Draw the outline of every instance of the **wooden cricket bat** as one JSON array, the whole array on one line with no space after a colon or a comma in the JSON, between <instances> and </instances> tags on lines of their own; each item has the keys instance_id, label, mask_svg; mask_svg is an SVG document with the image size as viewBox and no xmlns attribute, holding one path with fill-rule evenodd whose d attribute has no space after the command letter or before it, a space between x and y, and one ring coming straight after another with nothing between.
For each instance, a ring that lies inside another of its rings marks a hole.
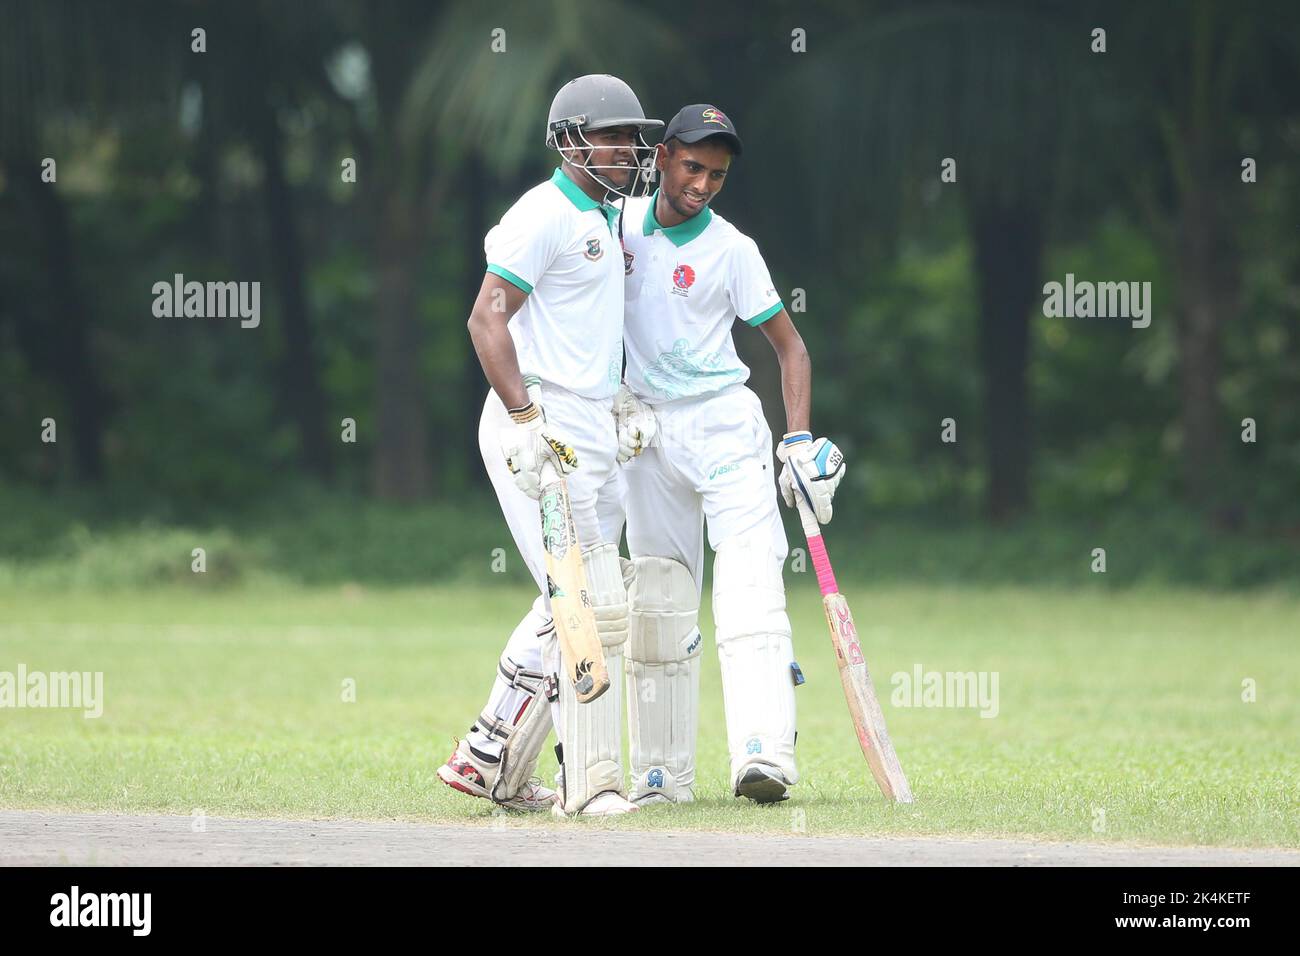
<instances>
[{"instance_id":1,"label":"wooden cricket bat","mask_svg":"<svg viewBox=\"0 0 1300 956\"><path fill-rule=\"evenodd\" d=\"M875 779L886 798L901 803L912 803L914 798L887 731L884 716L877 697L847 601L839 591L816 517L797 489L795 498L817 576L832 641L836 652L838 669L859 744Z\"/></svg>"},{"instance_id":2,"label":"wooden cricket bat","mask_svg":"<svg viewBox=\"0 0 1300 956\"><path fill-rule=\"evenodd\" d=\"M580 703L588 703L600 697L611 686L597 630L595 617L582 558L582 551L572 516L566 481L548 461L542 468L542 484L539 502L549 598L565 671ZM530 376L524 379L531 398L537 402L539 382Z\"/></svg>"}]
</instances>

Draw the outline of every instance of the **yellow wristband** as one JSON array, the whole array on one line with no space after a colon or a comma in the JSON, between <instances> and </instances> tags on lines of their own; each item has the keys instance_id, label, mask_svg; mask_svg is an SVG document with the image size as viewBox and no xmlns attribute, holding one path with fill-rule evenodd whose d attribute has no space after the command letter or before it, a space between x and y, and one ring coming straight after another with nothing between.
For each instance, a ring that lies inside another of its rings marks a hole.
<instances>
[{"instance_id":1,"label":"yellow wristband","mask_svg":"<svg viewBox=\"0 0 1300 956\"><path fill-rule=\"evenodd\" d=\"M529 402L527 405L517 409L510 409L509 414L513 422L517 424L524 424L534 420L540 416L541 412L539 407L533 402Z\"/></svg>"}]
</instances>

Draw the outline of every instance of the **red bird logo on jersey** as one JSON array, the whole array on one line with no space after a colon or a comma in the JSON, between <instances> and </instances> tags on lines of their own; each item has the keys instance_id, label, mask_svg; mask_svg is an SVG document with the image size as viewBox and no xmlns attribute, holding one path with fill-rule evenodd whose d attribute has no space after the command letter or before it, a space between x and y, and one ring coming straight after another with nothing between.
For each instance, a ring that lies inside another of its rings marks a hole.
<instances>
[{"instance_id":1,"label":"red bird logo on jersey","mask_svg":"<svg viewBox=\"0 0 1300 956\"><path fill-rule=\"evenodd\" d=\"M695 271L688 265L682 264L677 266L673 274L673 281L676 288L684 290L689 289L695 280Z\"/></svg>"}]
</instances>

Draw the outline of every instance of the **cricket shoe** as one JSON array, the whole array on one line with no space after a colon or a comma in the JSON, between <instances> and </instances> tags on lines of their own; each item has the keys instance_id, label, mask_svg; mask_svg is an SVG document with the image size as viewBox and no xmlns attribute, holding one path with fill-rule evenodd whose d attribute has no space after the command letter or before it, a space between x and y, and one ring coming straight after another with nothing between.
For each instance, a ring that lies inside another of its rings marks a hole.
<instances>
[{"instance_id":1,"label":"cricket shoe","mask_svg":"<svg viewBox=\"0 0 1300 956\"><path fill-rule=\"evenodd\" d=\"M632 791L629 795L630 800L640 806L648 806L656 804L690 803L694 801L693 791L690 785L678 784L672 773L663 767L653 767L638 775L634 774Z\"/></svg>"},{"instance_id":2,"label":"cricket shoe","mask_svg":"<svg viewBox=\"0 0 1300 956\"><path fill-rule=\"evenodd\" d=\"M621 815L639 810L638 805L627 800L621 795L613 791L605 791L596 795L579 811L575 814L566 813L558 798L552 806L552 814L558 818L566 818L574 816L585 816L592 817Z\"/></svg>"},{"instance_id":3,"label":"cricket shoe","mask_svg":"<svg viewBox=\"0 0 1300 956\"><path fill-rule=\"evenodd\" d=\"M676 795L671 797L665 793L659 792L653 792L641 794L631 798L638 807L644 807L662 804L685 804L694 802L693 792L689 788L678 788Z\"/></svg>"},{"instance_id":4,"label":"cricket shoe","mask_svg":"<svg viewBox=\"0 0 1300 956\"><path fill-rule=\"evenodd\" d=\"M777 768L767 764L753 763L743 768L737 778L734 789L736 797L745 797L759 804L779 802L789 798L789 783Z\"/></svg>"},{"instance_id":5,"label":"cricket shoe","mask_svg":"<svg viewBox=\"0 0 1300 956\"><path fill-rule=\"evenodd\" d=\"M437 777L454 789L472 796L485 799L509 809L525 811L544 811L555 802L556 792L541 785L537 778L528 780L515 795L508 800L498 801L492 797L491 789L499 769L497 765L477 757L470 746L465 741L458 741L455 749L445 764L438 768Z\"/></svg>"}]
</instances>

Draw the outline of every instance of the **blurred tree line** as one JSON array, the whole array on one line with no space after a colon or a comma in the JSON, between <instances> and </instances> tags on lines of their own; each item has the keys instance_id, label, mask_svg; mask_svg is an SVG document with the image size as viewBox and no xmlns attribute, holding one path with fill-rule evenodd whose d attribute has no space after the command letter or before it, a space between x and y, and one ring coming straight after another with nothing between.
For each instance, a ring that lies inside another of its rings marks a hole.
<instances>
[{"instance_id":1,"label":"blurred tree line","mask_svg":"<svg viewBox=\"0 0 1300 956\"><path fill-rule=\"evenodd\" d=\"M18 485L85 488L187 508L219 502L234 507L298 482L398 502L449 498L483 486L476 431L485 385L463 326L483 272L482 237L503 211L556 164L542 143L547 105L561 83L583 72L616 72L635 87L649 115L667 119L685 102L714 101L735 118L747 145L716 208L759 242L788 305L799 288L807 309L794 315L815 360L814 427L844 445L851 463L847 489L874 510L958 516L1188 507L1226 527L1300 528L1300 94L1300 13L1293 3L862 2L693 4L613 0L298 2L3 2L0 15L0 478ZM151 286L178 273L194 281L261 281L264 320L253 330L231 319L154 318ZM1042 316L1043 284L1069 274L1083 281L1152 282L1152 323ZM740 326L735 334L775 428L783 431L777 368L762 337ZM42 419L57 421L58 444L40 442ZM356 419L356 443L340 441L342 419ZM1256 420L1257 442L1240 441L1243 418ZM41 181L44 158L57 161L57 183ZM957 442L940 441L942 420L955 419ZM956 182L940 181L944 159L955 159ZM1245 158L1257 162L1257 181L1242 182ZM343 180L344 160L356 160L356 183Z\"/></svg>"}]
</instances>

